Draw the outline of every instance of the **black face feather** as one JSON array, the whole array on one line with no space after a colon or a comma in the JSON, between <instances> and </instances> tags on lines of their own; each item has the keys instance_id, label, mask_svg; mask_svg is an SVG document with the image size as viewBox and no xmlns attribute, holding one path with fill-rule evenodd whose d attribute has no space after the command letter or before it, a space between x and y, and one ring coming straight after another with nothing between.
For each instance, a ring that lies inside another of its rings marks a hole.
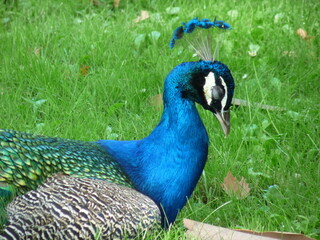
<instances>
[{"instance_id":1,"label":"black face feather","mask_svg":"<svg viewBox=\"0 0 320 240\"><path fill-rule=\"evenodd\" d=\"M187 92L189 92L189 94L185 94L194 101L204 106L206 103L206 101L203 90L203 87L205 83L206 82L205 77L210 71L208 70L204 72L197 72L192 74L192 77L190 83L192 90Z\"/></svg>"}]
</instances>

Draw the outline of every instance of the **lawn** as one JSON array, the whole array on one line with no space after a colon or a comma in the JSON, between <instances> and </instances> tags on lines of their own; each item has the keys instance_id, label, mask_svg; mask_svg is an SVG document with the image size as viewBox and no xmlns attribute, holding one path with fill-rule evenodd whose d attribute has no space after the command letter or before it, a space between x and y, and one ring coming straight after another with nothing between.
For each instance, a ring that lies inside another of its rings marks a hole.
<instances>
[{"instance_id":1,"label":"lawn","mask_svg":"<svg viewBox=\"0 0 320 240\"><path fill-rule=\"evenodd\" d=\"M284 109L262 109L257 105L234 107L231 113L231 134L225 139L218 123L210 113L198 108L210 136L209 158L203 175L191 199L179 215L176 223L169 231L157 233L146 238L171 239L183 238L183 217L225 227L250 229L258 231L285 231L302 233L320 240L320 113L319 23L320 3L315 0L295 1L277 0L264 1L254 0L241 2L236 0L214 1L207 0L191 1L157 1L153 0L129 1L121 0L118 8L113 8L113 1L92 1L21 0L0 5L0 127L50 136L82 140L115 139L122 140L139 139L148 135L157 124L161 115L161 109L151 104L152 97L162 92L164 79L171 69L181 62L197 60L190 51L179 47L170 51L169 42L173 30L183 22L196 17L224 20L234 28L225 34L218 59L230 67L236 82L235 97L249 102L278 106ZM240 199L225 192L221 185L229 170L239 181L243 175L251 190L247 197ZM134 22L143 9L150 14L147 19Z\"/></svg>"}]
</instances>

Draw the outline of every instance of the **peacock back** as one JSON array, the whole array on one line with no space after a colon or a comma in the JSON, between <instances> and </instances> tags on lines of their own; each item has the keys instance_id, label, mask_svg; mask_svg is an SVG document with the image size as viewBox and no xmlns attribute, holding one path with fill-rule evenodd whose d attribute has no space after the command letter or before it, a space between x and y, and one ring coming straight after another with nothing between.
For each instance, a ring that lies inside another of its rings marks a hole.
<instances>
[{"instance_id":1,"label":"peacock back","mask_svg":"<svg viewBox=\"0 0 320 240\"><path fill-rule=\"evenodd\" d=\"M123 185L128 187L132 187L132 183L116 161L96 143L63 139L59 138L53 138L10 130L0 130L0 188L4 194L7 191L12 192L15 190L20 194L27 192L28 190L35 189L48 177L55 173L62 173L74 176L105 180Z\"/></svg>"}]
</instances>

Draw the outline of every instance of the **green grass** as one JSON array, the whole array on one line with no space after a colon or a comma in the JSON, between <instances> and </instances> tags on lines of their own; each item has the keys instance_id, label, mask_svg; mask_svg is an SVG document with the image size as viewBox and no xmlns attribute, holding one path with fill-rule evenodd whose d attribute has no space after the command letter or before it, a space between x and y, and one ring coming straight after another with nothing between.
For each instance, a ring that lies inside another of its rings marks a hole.
<instances>
[{"instance_id":1,"label":"green grass","mask_svg":"<svg viewBox=\"0 0 320 240\"><path fill-rule=\"evenodd\" d=\"M210 135L211 143L205 172L187 206L182 210L174 227L170 231L153 234L150 238L167 239L183 238L182 219L186 217L225 227L250 229L260 231L281 231L298 232L320 239L320 159L319 68L319 19L320 5L318 1L254 0L244 3L235 0L217 1L204 0L198 1L128 1L122 0L119 9L112 9L111 1L101 1L101 6L94 6L88 1L46 1L22 0L12 7L0 3L0 127L52 136L83 140L108 139L139 139L145 137L156 125L161 115L160 111L149 104L150 97L161 92L164 78L173 67L184 61L195 60L190 52L179 53L179 49L169 50L168 43L174 28L193 17L222 19L231 24L234 29L227 33L221 48L219 59L230 67L237 85L235 97L259 103L284 107L286 111L268 111L253 107L234 108L231 114L232 130L228 138L224 138L221 130L211 113L198 108ZM229 170L238 178L244 176L251 189L250 196L241 200L228 196L220 186ZM132 22L143 9L149 11L152 17L138 23ZM313 39L303 40L294 33L299 28L304 28ZM261 46L256 57L250 57L248 53L250 43ZM79 71L82 66L89 66L88 73L83 77ZM167 7L179 7L178 14L171 14ZM230 10L236 10L237 16L232 16ZM152 37L156 35L153 31L160 33L159 39ZM215 209L231 200L231 202L217 210ZM284 51L293 51L290 55Z\"/></svg>"}]
</instances>

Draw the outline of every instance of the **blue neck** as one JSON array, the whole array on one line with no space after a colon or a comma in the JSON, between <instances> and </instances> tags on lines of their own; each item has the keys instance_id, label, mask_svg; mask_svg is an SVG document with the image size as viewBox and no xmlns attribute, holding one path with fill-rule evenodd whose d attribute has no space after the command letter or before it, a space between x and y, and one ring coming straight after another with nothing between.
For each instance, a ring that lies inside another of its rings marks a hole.
<instances>
[{"instance_id":1,"label":"blue neck","mask_svg":"<svg viewBox=\"0 0 320 240\"><path fill-rule=\"evenodd\" d=\"M150 135L142 140L134 141L118 141L102 140L97 142L119 162L131 179L136 189L148 196L164 209L164 212L169 223L173 223L179 210L183 208L194 189L199 179L204 167L207 158L208 146L208 138L207 133L198 113L194 103L187 99L182 98L180 89L176 85L175 80L174 76L168 76L165 86L164 101L164 111L160 122Z\"/></svg>"}]
</instances>

